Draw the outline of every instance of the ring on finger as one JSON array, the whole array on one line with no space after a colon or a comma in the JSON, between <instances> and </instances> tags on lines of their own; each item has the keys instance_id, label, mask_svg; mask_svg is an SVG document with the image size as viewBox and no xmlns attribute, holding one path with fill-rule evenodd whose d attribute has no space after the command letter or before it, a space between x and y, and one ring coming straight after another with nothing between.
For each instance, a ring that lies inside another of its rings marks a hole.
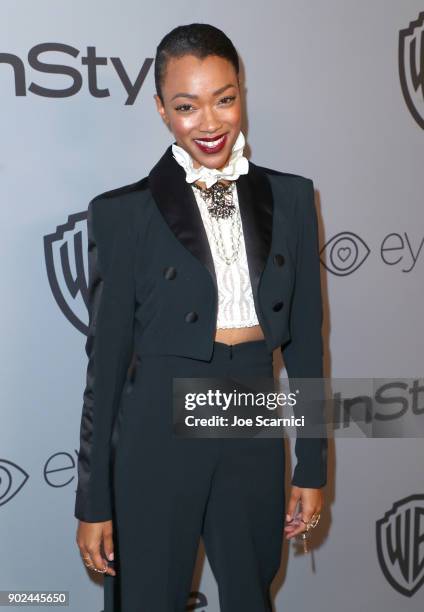
<instances>
[{"instance_id":1,"label":"ring on finger","mask_svg":"<svg viewBox=\"0 0 424 612\"><path fill-rule=\"evenodd\" d=\"M312 528L315 528L318 523L320 519L320 513L314 513L312 517L311 518L310 524Z\"/></svg>"}]
</instances>

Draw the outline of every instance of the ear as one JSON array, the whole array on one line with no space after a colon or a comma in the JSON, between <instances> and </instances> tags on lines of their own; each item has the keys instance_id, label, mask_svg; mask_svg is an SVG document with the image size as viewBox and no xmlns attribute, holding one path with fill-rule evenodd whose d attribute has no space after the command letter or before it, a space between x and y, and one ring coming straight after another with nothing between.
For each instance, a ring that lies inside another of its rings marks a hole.
<instances>
[{"instance_id":1,"label":"ear","mask_svg":"<svg viewBox=\"0 0 424 612\"><path fill-rule=\"evenodd\" d=\"M153 97L154 97L158 113L159 113L163 120L168 126L169 124L169 119L165 110L165 108L160 97L156 94L155 93Z\"/></svg>"}]
</instances>

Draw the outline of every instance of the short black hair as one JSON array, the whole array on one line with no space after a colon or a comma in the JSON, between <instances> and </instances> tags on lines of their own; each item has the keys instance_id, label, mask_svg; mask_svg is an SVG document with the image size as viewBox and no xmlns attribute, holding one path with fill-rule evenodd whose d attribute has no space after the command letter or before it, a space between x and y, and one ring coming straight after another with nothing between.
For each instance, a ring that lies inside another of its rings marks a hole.
<instances>
[{"instance_id":1,"label":"short black hair","mask_svg":"<svg viewBox=\"0 0 424 612\"><path fill-rule=\"evenodd\" d=\"M223 31L216 27L205 23L192 23L190 24L178 26L165 35L157 47L155 61L154 71L156 92L163 102L162 93L162 86L165 76L167 64L170 58L178 58L188 54L193 55L200 59L203 59L210 55L216 55L226 59L234 66L237 75L239 75L239 61L238 54L232 42Z\"/></svg>"}]
</instances>

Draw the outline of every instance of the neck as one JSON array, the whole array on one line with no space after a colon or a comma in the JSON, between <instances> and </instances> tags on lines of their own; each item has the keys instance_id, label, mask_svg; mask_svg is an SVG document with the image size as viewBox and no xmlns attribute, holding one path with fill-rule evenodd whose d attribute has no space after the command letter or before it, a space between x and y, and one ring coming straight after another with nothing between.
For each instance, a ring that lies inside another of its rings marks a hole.
<instances>
[{"instance_id":1,"label":"neck","mask_svg":"<svg viewBox=\"0 0 424 612\"><path fill-rule=\"evenodd\" d=\"M190 156L192 160L193 166L196 169L200 168L202 164L201 164L189 153ZM226 167L226 166L229 162L231 157L231 152L227 159L221 167L220 167L216 169L221 171L221 170Z\"/></svg>"}]
</instances>

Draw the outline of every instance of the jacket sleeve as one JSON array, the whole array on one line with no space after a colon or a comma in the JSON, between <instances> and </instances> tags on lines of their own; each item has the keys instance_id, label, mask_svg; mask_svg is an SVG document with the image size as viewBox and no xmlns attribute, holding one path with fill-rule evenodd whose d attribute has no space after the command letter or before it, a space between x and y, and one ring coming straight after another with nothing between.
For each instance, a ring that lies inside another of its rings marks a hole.
<instances>
[{"instance_id":1,"label":"jacket sleeve","mask_svg":"<svg viewBox=\"0 0 424 612\"><path fill-rule=\"evenodd\" d=\"M323 317L320 278L320 266L317 216L314 204L314 191L313 180L302 178L298 185L296 208L298 235L297 241L295 283L290 312L290 327L291 339L286 345L282 345L283 358L289 380L291 390L300 389L294 409L295 417L305 416L305 427L298 427L295 445L295 452L297 460L291 483L300 487L320 488L327 483L327 441L324 417L323 343L321 330Z\"/></svg>"},{"instance_id":2,"label":"jacket sleeve","mask_svg":"<svg viewBox=\"0 0 424 612\"><path fill-rule=\"evenodd\" d=\"M80 430L80 444L77 467L78 477L74 515L77 519L88 522L100 522L112 519L111 470L111 435L133 348L133 322L135 306L135 277L134 273L135 245L134 226L129 221L128 211L116 201L98 196L89 203L87 214L88 254L88 294L87 299L89 322L85 350L88 358Z\"/></svg>"}]
</instances>

